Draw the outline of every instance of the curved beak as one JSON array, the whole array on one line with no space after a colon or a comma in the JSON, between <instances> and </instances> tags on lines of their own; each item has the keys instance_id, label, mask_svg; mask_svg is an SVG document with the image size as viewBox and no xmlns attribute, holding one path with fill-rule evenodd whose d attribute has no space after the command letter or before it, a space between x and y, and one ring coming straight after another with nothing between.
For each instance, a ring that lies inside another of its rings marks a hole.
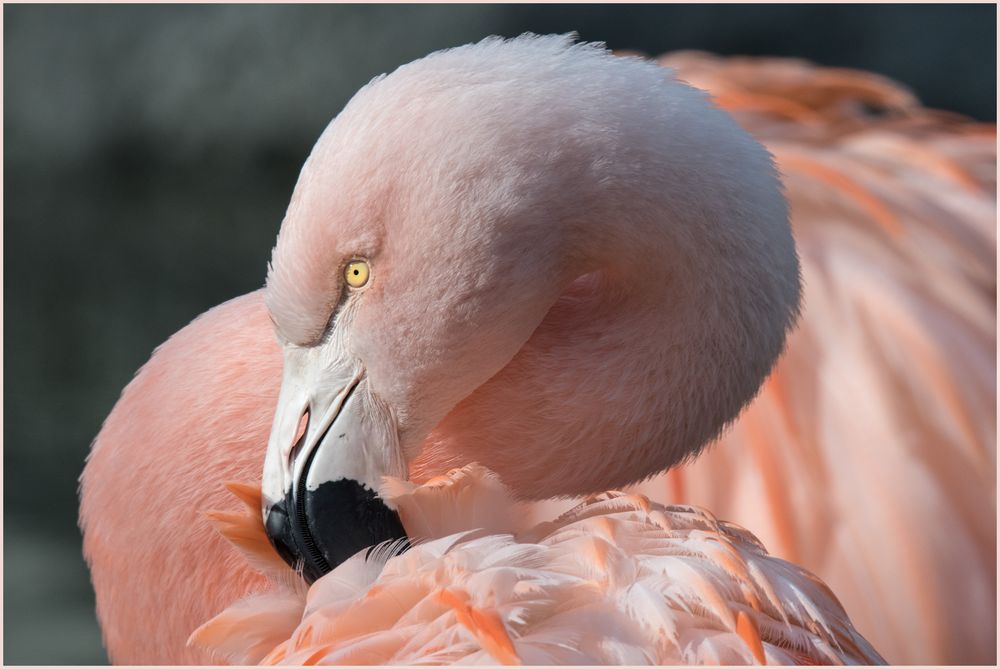
<instances>
[{"instance_id":1,"label":"curved beak","mask_svg":"<svg viewBox=\"0 0 1000 669\"><path fill-rule=\"evenodd\" d=\"M283 382L268 447L262 480L263 518L269 540L283 559L296 569L301 568L304 579L311 583L361 550L388 541L399 540L402 548L407 537L397 513L376 494L383 475L406 477L406 467L399 453L394 429L372 409L367 395L367 381L360 367L330 359L330 351L318 348L286 350Z\"/></svg>"}]
</instances>

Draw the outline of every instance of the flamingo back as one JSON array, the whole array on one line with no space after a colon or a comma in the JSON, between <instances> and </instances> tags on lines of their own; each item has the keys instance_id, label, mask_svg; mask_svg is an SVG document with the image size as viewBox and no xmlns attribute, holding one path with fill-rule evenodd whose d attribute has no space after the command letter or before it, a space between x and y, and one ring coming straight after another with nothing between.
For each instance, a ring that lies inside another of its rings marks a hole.
<instances>
[{"instance_id":1,"label":"flamingo back","mask_svg":"<svg viewBox=\"0 0 1000 669\"><path fill-rule=\"evenodd\" d=\"M995 126L924 108L906 89L880 76L783 59L722 58L684 51L658 59L694 85L705 88L775 154L785 182L803 268L805 311L785 353L757 399L720 441L696 461L638 487L653 498L701 505L754 530L775 554L809 568L830 584L859 628L891 662L993 664L996 658L996 153Z\"/></svg>"}]
</instances>

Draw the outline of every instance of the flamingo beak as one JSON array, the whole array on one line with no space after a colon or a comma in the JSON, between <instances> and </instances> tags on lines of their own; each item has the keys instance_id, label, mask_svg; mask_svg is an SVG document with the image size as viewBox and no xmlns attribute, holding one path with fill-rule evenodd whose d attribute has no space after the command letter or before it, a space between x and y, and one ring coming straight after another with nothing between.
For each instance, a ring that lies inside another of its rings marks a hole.
<instances>
[{"instance_id":1,"label":"flamingo beak","mask_svg":"<svg viewBox=\"0 0 1000 669\"><path fill-rule=\"evenodd\" d=\"M394 455L398 450L392 432L365 411L366 378L358 371L342 368L334 373L312 374L308 361L292 360L286 355L285 376L269 444L262 483L263 515L266 532L276 551L311 584L359 551L390 540L405 548L406 535L397 512L386 505L376 492L383 475L405 475L405 468Z\"/></svg>"}]
</instances>

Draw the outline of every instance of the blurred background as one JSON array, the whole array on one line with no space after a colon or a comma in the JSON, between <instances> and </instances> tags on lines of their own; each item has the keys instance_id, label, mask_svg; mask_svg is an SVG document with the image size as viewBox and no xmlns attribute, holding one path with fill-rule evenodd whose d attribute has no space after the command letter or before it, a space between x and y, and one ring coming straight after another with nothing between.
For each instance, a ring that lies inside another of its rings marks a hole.
<instances>
[{"instance_id":1,"label":"blurred background","mask_svg":"<svg viewBox=\"0 0 1000 669\"><path fill-rule=\"evenodd\" d=\"M5 302L4 483L4 664L93 664L106 663L76 522L77 480L90 444L121 390L156 345L211 306L262 285L267 260L297 174L315 139L357 88L375 76L432 51L488 36L577 31L583 39L652 54L690 47L722 53L800 56L823 64L867 69L904 82L928 105L992 121L996 110L996 9L993 5L913 6L405 6L4 6L4 298Z\"/></svg>"}]
</instances>

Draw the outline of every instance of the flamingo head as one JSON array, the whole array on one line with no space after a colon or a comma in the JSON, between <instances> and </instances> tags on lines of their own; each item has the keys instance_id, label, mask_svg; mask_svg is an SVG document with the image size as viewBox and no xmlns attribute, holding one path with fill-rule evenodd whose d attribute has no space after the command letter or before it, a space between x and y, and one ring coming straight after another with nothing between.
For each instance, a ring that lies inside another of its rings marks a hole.
<instances>
[{"instance_id":1,"label":"flamingo head","mask_svg":"<svg viewBox=\"0 0 1000 669\"><path fill-rule=\"evenodd\" d=\"M642 480L698 452L753 397L779 353L799 307L798 265L779 182L769 155L701 92L677 81L652 62L612 56L597 45L573 44L571 37L524 37L507 41L494 39L430 55L366 85L327 127L301 172L270 264L265 298L284 354L284 377L265 462L263 488L265 526L276 548L311 581L363 547L406 536L397 516L376 494L383 476L425 475L476 459L495 469L519 495L531 497L577 494Z\"/></svg>"}]
</instances>

